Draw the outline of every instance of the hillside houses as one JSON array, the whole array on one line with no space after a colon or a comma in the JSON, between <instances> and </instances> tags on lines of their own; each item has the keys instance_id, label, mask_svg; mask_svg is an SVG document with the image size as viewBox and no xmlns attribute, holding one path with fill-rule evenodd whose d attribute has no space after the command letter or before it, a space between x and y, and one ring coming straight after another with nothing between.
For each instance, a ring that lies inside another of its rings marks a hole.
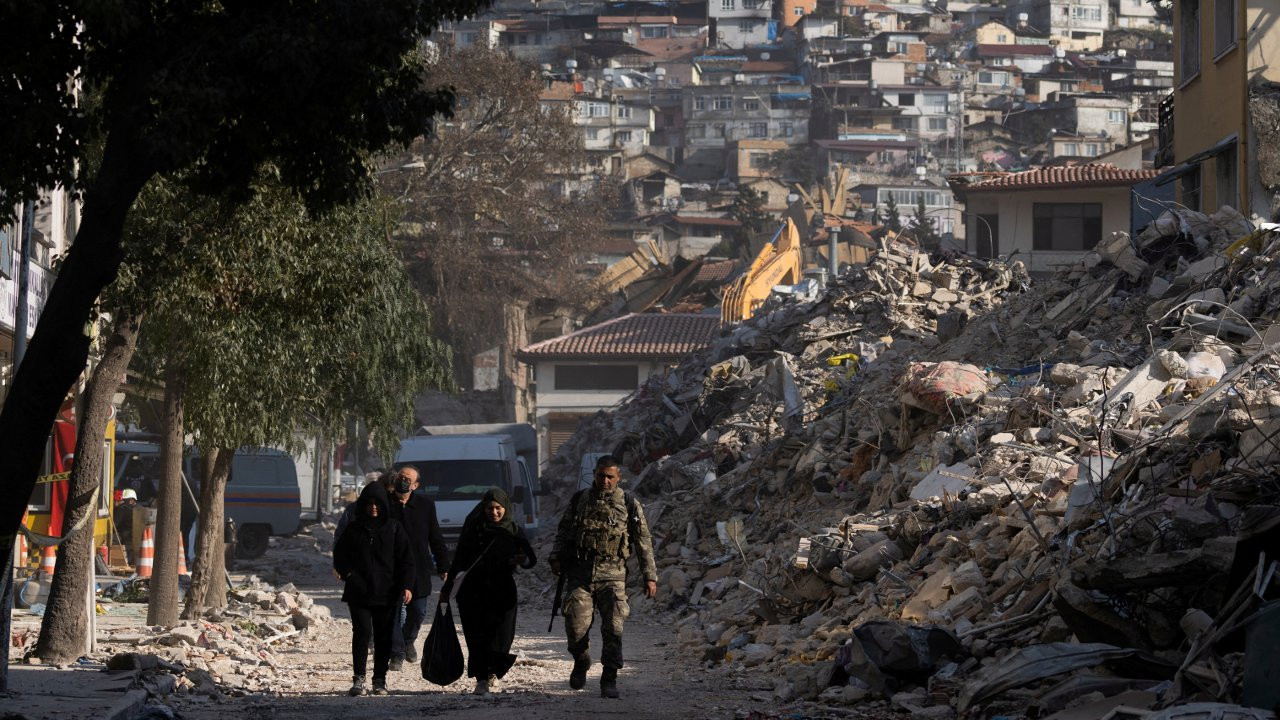
<instances>
[{"instance_id":1,"label":"hillside houses","mask_svg":"<svg viewBox=\"0 0 1280 720\"><path fill-rule=\"evenodd\" d=\"M785 207L790 183L847 170L859 186L848 211L873 219L888 196L927 197L947 240L964 247L963 205L952 196L945 178L953 173L1083 164L1139 143L1158 130L1158 105L1173 85L1173 63L1166 37L1173 27L1167 13L1125 0L1009 0L998 4L952 3L947 6L862 0L680 0L669 2L504 3L497 9L449 28L454 42L483 42L530 59L546 79L545 104L568 106L594 161L583 171L609 175L625 188L616 224L652 229L635 237L664 240L676 254L688 255L724 236L738 186L762 187L770 209ZM1149 166L1157 144L1149 143L1137 151Z\"/></svg>"}]
</instances>

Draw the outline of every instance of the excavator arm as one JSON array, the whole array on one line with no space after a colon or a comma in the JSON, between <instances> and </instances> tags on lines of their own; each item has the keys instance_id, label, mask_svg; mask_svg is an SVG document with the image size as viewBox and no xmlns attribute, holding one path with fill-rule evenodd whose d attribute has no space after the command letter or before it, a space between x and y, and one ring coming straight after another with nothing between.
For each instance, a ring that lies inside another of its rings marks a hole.
<instances>
[{"instance_id":1,"label":"excavator arm","mask_svg":"<svg viewBox=\"0 0 1280 720\"><path fill-rule=\"evenodd\" d=\"M750 318L755 311L768 297L774 287L780 284L797 284L801 278L802 259L799 233L792 220L787 218L770 243L765 245L746 271L731 284L725 293L721 305L721 318L723 324L733 324Z\"/></svg>"}]
</instances>

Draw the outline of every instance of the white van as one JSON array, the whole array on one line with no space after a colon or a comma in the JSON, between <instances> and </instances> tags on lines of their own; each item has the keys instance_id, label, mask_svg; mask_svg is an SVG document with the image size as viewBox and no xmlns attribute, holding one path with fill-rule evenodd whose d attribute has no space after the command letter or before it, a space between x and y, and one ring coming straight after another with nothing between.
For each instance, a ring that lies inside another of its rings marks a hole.
<instances>
[{"instance_id":1,"label":"white van","mask_svg":"<svg viewBox=\"0 0 1280 720\"><path fill-rule=\"evenodd\" d=\"M498 488L507 493L514 507L521 507L528 491L511 438L505 435L438 435L413 437L402 440L394 465L396 469L413 465L420 473L419 492L435 502L440 525L450 549L455 547L466 517L490 488ZM514 518L519 522L525 518Z\"/></svg>"}]
</instances>

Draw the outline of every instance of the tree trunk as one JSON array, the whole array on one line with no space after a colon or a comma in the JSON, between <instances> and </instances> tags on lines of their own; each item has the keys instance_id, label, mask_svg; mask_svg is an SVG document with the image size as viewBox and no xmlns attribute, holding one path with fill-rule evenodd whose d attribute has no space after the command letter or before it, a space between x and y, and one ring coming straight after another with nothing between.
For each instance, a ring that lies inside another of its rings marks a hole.
<instances>
[{"instance_id":1,"label":"tree trunk","mask_svg":"<svg viewBox=\"0 0 1280 720\"><path fill-rule=\"evenodd\" d=\"M137 156L127 135L119 142L108 141L101 168L86 193L81 227L50 291L32 339L16 372L0 417L0 556L11 553L15 536L35 484L50 428L68 390L85 368L90 341L83 328L100 293L115 277L122 259L121 232L129 208L153 173L144 159Z\"/></svg>"},{"instance_id":2,"label":"tree trunk","mask_svg":"<svg viewBox=\"0 0 1280 720\"><path fill-rule=\"evenodd\" d=\"M101 481L104 462L104 435L111 415L112 399L135 351L141 318L133 315L124 315L117 320L105 347L104 355L90 377L79 413L75 457L70 479L71 488L66 513L68 527L74 527L87 512L90 516L81 527L71 532L61 545L46 610L34 654L50 664L66 664L82 655L88 630L85 583L89 570L98 500L95 491L105 492Z\"/></svg>"},{"instance_id":3,"label":"tree trunk","mask_svg":"<svg viewBox=\"0 0 1280 720\"><path fill-rule=\"evenodd\" d=\"M184 428L183 411L183 380L180 372L172 364L165 374L164 425L160 448L163 477L158 497L154 563L150 585L147 624L173 626L179 619L177 565L181 527L181 511L183 487Z\"/></svg>"},{"instance_id":4,"label":"tree trunk","mask_svg":"<svg viewBox=\"0 0 1280 720\"><path fill-rule=\"evenodd\" d=\"M203 465L197 542L197 557L182 616L189 620L199 619L204 609L225 607L227 603L225 575L224 536L224 505L225 489L235 452L235 448L215 448L205 452L202 461Z\"/></svg>"}]
</instances>

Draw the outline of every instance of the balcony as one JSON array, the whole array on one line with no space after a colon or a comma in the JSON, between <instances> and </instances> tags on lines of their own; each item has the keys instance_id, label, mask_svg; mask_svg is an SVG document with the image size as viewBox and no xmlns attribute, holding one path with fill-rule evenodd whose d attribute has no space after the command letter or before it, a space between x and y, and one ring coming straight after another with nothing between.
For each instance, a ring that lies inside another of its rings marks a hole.
<instances>
[{"instance_id":1,"label":"balcony","mask_svg":"<svg viewBox=\"0 0 1280 720\"><path fill-rule=\"evenodd\" d=\"M1153 164L1158 168L1172 165L1174 161L1174 93L1170 93L1159 103L1158 112L1157 146Z\"/></svg>"}]
</instances>

